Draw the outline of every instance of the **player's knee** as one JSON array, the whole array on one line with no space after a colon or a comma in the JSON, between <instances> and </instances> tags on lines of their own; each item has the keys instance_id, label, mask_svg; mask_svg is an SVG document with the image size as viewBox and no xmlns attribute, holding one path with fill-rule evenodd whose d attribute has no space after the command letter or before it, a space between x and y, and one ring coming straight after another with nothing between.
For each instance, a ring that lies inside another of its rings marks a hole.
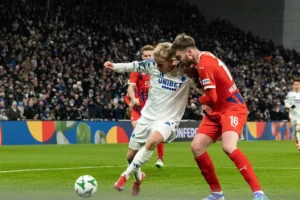
<instances>
[{"instance_id":1,"label":"player's knee","mask_svg":"<svg viewBox=\"0 0 300 200\"><path fill-rule=\"evenodd\" d=\"M209 137L207 135L201 134L196 134L192 142L190 148L191 146L191 151L192 151L195 157L201 156L201 155L205 153L206 149L209 145L213 143L213 140Z\"/></svg>"},{"instance_id":2,"label":"player's knee","mask_svg":"<svg viewBox=\"0 0 300 200\"><path fill-rule=\"evenodd\" d=\"M197 144L199 143L193 142L192 142L190 146L191 150L192 151L194 155L199 156L205 153L206 149L206 146L202 145Z\"/></svg>"},{"instance_id":3,"label":"player's knee","mask_svg":"<svg viewBox=\"0 0 300 200\"><path fill-rule=\"evenodd\" d=\"M237 147L235 145L225 144L223 142L222 146L222 150L228 155L230 155Z\"/></svg>"}]
</instances>

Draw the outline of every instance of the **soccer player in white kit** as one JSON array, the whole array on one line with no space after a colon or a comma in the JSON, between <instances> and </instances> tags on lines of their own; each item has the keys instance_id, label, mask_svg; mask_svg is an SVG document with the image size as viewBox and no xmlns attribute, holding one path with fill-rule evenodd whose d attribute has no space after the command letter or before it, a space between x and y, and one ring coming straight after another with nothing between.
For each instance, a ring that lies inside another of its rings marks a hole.
<instances>
[{"instance_id":1,"label":"soccer player in white kit","mask_svg":"<svg viewBox=\"0 0 300 200\"><path fill-rule=\"evenodd\" d=\"M129 144L127 159L132 158L134 159L129 165L125 172L123 172L118 180L114 185L115 189L122 191L125 186L127 181L132 174L136 177L132 187L131 196L137 196L141 190L140 186L145 177L145 173L141 172L141 168L151 157L156 146L162 142L167 143L173 141L176 137L176 133L177 127L184 113L188 97L190 87L193 82L193 80L186 76L183 71L184 69L180 67L176 67L178 63L168 51L172 43L160 43L153 51L154 60L150 60L130 63L123 63L115 64L108 61L104 65L104 66L117 72L126 72L137 71L151 74L150 75L150 87L148 95L148 99L142 111L136 127L133 131Z\"/></svg>"},{"instance_id":2,"label":"soccer player in white kit","mask_svg":"<svg viewBox=\"0 0 300 200\"><path fill-rule=\"evenodd\" d=\"M285 107L290 109L289 114L290 121L294 132L295 138L297 138L296 141L298 148L299 152L300 150L300 79L294 79L293 82L293 90L289 92L288 93L285 100Z\"/></svg>"}]
</instances>

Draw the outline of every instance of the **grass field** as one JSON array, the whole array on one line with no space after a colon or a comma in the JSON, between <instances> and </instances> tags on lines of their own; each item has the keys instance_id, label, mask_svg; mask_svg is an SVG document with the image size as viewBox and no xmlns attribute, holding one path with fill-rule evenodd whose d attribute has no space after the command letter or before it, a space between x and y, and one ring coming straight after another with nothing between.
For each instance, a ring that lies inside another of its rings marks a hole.
<instances>
[{"instance_id":1,"label":"grass field","mask_svg":"<svg viewBox=\"0 0 300 200\"><path fill-rule=\"evenodd\" d=\"M128 145L69 145L37 146L0 146L0 200L25 200L29 199L52 200L73 200L80 199L73 190L75 181L80 175L88 174L94 176L99 184L98 191L92 199L102 199L107 200L118 199L132 199L130 194L132 178L123 192L118 192L113 189L113 184L126 167L125 157ZM142 186L142 190L138 199L152 199L159 200L165 199L180 200L201 199L209 195L209 190L195 163L189 147L189 143L172 143L165 146L165 166L163 170L155 169L156 153L143 169L148 176ZM291 141L260 141L258 142L240 142L239 146L250 159L264 190L271 200L278 200L299 199L300 163L300 152L296 151L295 143ZM231 161L221 150L220 142L210 147L209 152L213 160L227 200L237 200L252 199L252 193Z\"/></svg>"}]
</instances>

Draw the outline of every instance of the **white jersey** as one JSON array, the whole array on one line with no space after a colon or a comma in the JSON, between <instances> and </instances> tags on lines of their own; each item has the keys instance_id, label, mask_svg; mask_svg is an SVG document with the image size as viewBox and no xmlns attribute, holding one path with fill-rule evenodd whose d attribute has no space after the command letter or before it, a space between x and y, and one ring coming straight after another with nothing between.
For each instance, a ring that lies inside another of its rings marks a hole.
<instances>
[{"instance_id":1,"label":"white jersey","mask_svg":"<svg viewBox=\"0 0 300 200\"><path fill-rule=\"evenodd\" d=\"M300 92L290 91L287 95L285 101L285 107L290 109L289 114L290 119L293 120L300 120ZM293 109L291 108L294 104L295 108Z\"/></svg>"},{"instance_id":2,"label":"white jersey","mask_svg":"<svg viewBox=\"0 0 300 200\"><path fill-rule=\"evenodd\" d=\"M153 59L139 62L127 63L114 64L114 70L117 72L128 72L135 71L142 72L150 74L150 88L148 94L148 98L144 107L141 112L142 116L138 122L143 123L144 120L149 121L157 121L166 119L178 122L182 119L186 106L188 98L189 92L190 87L193 82L191 79L184 75L182 68L176 68L170 72L166 74L161 73L157 68L155 63Z\"/></svg>"}]
</instances>

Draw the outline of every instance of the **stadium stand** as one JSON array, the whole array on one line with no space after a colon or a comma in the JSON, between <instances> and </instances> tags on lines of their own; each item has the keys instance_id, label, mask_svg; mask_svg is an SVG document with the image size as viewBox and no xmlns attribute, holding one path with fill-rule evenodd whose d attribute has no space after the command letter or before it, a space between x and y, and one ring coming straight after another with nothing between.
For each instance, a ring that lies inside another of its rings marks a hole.
<instances>
[{"instance_id":1,"label":"stadium stand","mask_svg":"<svg viewBox=\"0 0 300 200\"><path fill-rule=\"evenodd\" d=\"M227 21L219 19L207 22L199 10L195 7L179 1L168 5L162 1L156 0L151 2L136 0L103 1L73 0L23 0L19 1L9 0L1 0L0 5L0 19L1 23L0 36L0 105L1 113L0 120L20 120L24 119L57 120L73 120L88 119L110 120L129 119L129 112L122 97L126 92L126 85L128 78L128 74L119 74L104 70L103 65L104 61L109 60L116 62L127 62L139 59L141 46L148 44L155 45L160 42L173 40L178 33L184 32L193 36L201 50L210 51L223 60L231 70L237 84L247 103L249 111L249 121L288 120L288 115L283 105L283 101L286 94L290 89L292 77L300 75L299 55L296 51L285 49L281 46L275 46L272 41L267 41L254 36L251 32L244 32ZM192 88L190 94L184 119L202 119L203 113L197 99L200 92L198 88ZM164 10L167 5L168 11Z\"/></svg>"}]
</instances>

